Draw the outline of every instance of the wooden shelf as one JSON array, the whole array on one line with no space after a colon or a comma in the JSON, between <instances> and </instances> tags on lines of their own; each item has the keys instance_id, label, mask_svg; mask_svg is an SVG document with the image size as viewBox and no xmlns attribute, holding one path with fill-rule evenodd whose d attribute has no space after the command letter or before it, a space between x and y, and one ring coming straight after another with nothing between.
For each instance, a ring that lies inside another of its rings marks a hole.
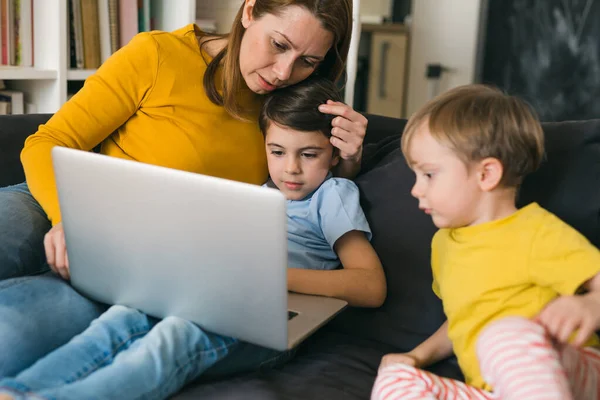
<instances>
[{"instance_id":1,"label":"wooden shelf","mask_svg":"<svg viewBox=\"0 0 600 400\"><path fill-rule=\"evenodd\" d=\"M394 23L388 23L378 24L364 23L360 25L363 32L369 32L392 33L403 33L408 34L410 31L408 27L404 24Z\"/></svg>"},{"instance_id":2,"label":"wooden shelf","mask_svg":"<svg viewBox=\"0 0 600 400\"><path fill-rule=\"evenodd\" d=\"M52 80L57 78L57 70L44 70L38 69L31 67L22 67L0 66L0 79L5 80Z\"/></svg>"}]
</instances>

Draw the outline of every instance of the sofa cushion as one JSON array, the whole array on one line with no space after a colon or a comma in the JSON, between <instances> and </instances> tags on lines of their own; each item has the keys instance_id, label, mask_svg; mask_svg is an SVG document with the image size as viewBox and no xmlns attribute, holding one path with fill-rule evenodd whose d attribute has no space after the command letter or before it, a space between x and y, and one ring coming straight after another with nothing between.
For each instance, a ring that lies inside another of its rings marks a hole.
<instances>
[{"instance_id":1,"label":"sofa cushion","mask_svg":"<svg viewBox=\"0 0 600 400\"><path fill-rule=\"evenodd\" d=\"M377 368L382 356L394 350L389 346L367 340L363 340L347 335L325 331L320 331L301 346L295 358L281 368L226 378L217 381L205 382L201 381L189 386L175 397L174 400L199 399L224 400L260 399L265 400L285 399L296 400L324 399L335 400L359 400L368 399L375 379ZM440 375L460 379L462 379L457 365L452 359L435 365L431 371Z\"/></svg>"}]
</instances>

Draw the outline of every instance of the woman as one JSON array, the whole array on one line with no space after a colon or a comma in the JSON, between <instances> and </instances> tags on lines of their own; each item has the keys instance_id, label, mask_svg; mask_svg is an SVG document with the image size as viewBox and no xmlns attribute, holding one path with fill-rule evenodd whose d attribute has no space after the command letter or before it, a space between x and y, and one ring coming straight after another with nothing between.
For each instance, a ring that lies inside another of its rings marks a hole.
<instances>
[{"instance_id":1,"label":"woman","mask_svg":"<svg viewBox=\"0 0 600 400\"><path fill-rule=\"evenodd\" d=\"M50 157L51 147L58 145L89 150L100 144L104 154L261 185L268 178L263 140L257 122L261 94L302 81L314 72L336 81L342 74L350 40L351 24L351 0L244 0L230 34L222 37L205 35L192 25L172 33L158 32L140 34L110 58L73 98L68 102L35 134L28 138L21 156L28 183L0 189L0 227L12 227L0 237L0 280L0 334L0 377L13 375L86 328L104 310L103 306L82 297L64 281L53 276L22 277L46 271L46 262L56 274L68 280L68 260ZM367 120L344 104L329 102L320 111L334 115L331 144L339 148L342 159L337 174L351 177L359 168Z\"/></svg>"},{"instance_id":2,"label":"woman","mask_svg":"<svg viewBox=\"0 0 600 400\"><path fill-rule=\"evenodd\" d=\"M340 160L329 141L331 122L329 116L318 112L318 105L330 99L341 100L334 83L325 78L311 77L302 82L266 95L259 122L265 137L270 186L277 188L287 199L288 263L287 277L288 289L293 292L337 297L357 307L379 307L384 301L386 290L383 268L369 240L371 232L359 202L359 190L351 180L331 177L331 169ZM87 398L102 399L162 399L173 395L188 383L201 377L205 379L231 375L283 365L294 353L286 351L281 352L210 332L189 321L173 316L158 321L129 306L115 305L91 323L89 327L66 344L53 351L14 377L0 380L0 400L15 398L34 398L76 400ZM289 186L290 178L302 184ZM229 295L222 292L223 300Z\"/></svg>"}]
</instances>

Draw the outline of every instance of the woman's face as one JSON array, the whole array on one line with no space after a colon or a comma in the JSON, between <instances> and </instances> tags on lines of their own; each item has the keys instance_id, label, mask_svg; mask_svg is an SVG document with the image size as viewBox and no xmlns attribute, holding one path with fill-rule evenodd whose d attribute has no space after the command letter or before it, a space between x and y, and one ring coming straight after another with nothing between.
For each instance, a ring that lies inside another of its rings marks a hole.
<instances>
[{"instance_id":1,"label":"woman's face","mask_svg":"<svg viewBox=\"0 0 600 400\"><path fill-rule=\"evenodd\" d=\"M277 15L267 14L255 20L251 15L255 0L247 0L243 14L242 23L246 30L242 39L239 59L241 73L248 87L254 92L260 94L265 94L279 88L291 85L303 80L315 71L330 49L333 42L333 34L323 28L321 22L305 8L298 6L288 6Z\"/></svg>"}]
</instances>

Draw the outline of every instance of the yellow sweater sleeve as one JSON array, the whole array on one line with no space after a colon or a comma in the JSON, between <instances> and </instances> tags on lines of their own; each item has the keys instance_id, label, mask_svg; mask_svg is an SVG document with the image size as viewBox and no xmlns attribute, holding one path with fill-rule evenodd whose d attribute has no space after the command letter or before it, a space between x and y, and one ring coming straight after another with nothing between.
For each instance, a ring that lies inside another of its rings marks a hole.
<instances>
[{"instance_id":1,"label":"yellow sweater sleeve","mask_svg":"<svg viewBox=\"0 0 600 400\"><path fill-rule=\"evenodd\" d=\"M53 225L58 224L61 220L50 150L55 146L60 146L85 150L91 150L109 136L134 114L151 92L156 79L159 61L156 41L150 34L143 33L138 35L128 44L111 56L85 83L84 87L66 103L46 124L40 126L37 132L27 139L21 156L27 182L32 194L44 209Z\"/></svg>"}]
</instances>

